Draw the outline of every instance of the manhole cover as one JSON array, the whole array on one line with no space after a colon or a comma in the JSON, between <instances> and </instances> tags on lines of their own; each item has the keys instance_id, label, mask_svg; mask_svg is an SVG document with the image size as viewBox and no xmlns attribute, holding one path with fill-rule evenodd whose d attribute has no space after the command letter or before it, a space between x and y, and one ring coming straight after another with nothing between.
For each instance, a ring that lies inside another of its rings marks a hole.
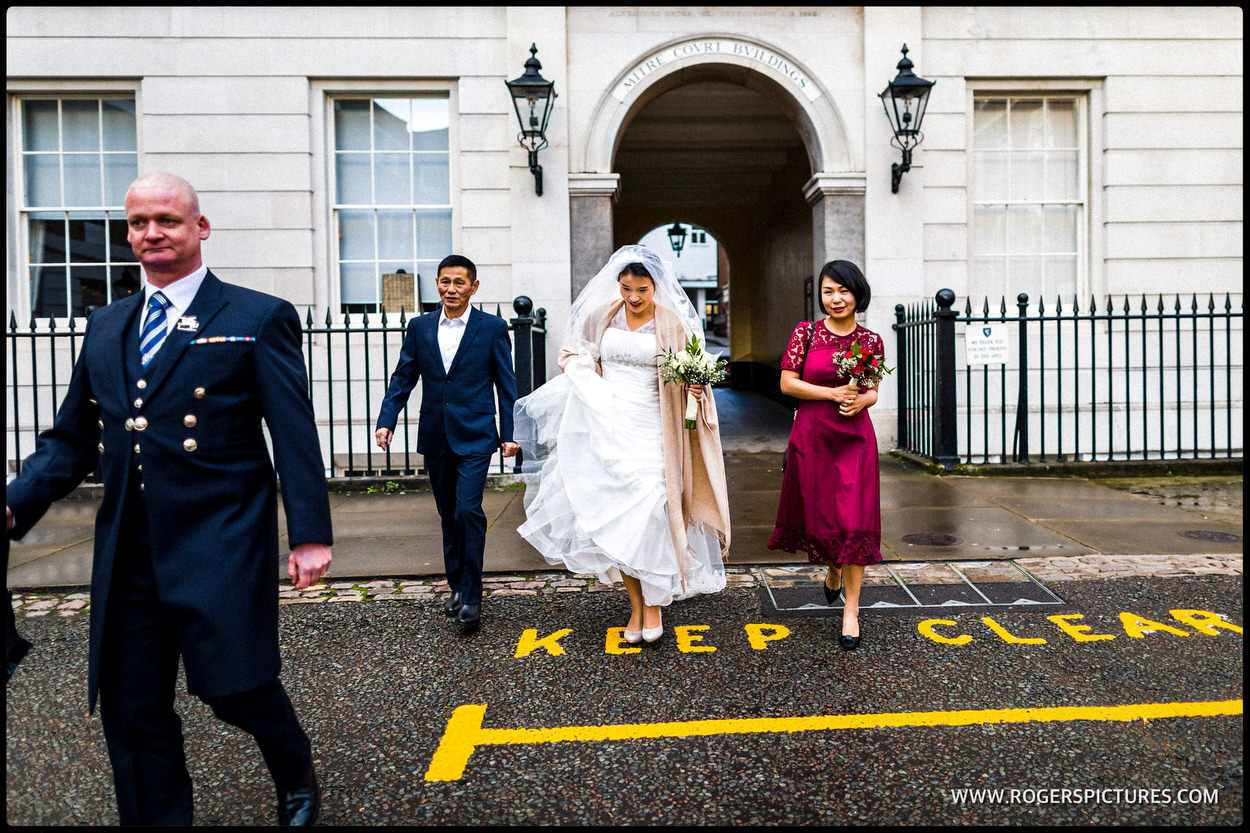
<instances>
[{"instance_id":1,"label":"manhole cover","mask_svg":"<svg viewBox=\"0 0 1250 833\"><path fill-rule=\"evenodd\" d=\"M936 546L940 547L951 546L962 543L961 539L952 535L936 533L914 533L901 536L902 541L909 544L925 546Z\"/></svg>"},{"instance_id":2,"label":"manhole cover","mask_svg":"<svg viewBox=\"0 0 1250 833\"><path fill-rule=\"evenodd\" d=\"M1209 542L1230 543L1235 543L1242 540L1241 536L1234 534L1217 531L1205 530L1187 530L1179 533L1182 537Z\"/></svg>"}]
</instances>

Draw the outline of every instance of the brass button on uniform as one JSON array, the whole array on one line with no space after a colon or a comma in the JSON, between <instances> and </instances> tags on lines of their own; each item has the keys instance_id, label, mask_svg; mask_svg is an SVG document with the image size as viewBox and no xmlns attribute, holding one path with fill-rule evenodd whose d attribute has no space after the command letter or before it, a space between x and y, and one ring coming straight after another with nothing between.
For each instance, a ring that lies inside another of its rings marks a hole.
<instances>
[{"instance_id":1,"label":"brass button on uniform","mask_svg":"<svg viewBox=\"0 0 1250 833\"><path fill-rule=\"evenodd\" d=\"M203 399L206 393L206 389L203 387L196 387L193 392L194 398L199 399Z\"/></svg>"},{"instance_id":2,"label":"brass button on uniform","mask_svg":"<svg viewBox=\"0 0 1250 833\"><path fill-rule=\"evenodd\" d=\"M142 482L139 484L139 488L141 491L144 490L144 485Z\"/></svg>"},{"instance_id":3,"label":"brass button on uniform","mask_svg":"<svg viewBox=\"0 0 1250 833\"><path fill-rule=\"evenodd\" d=\"M124 425L126 431L133 431L135 427L135 420L132 418L127 418Z\"/></svg>"},{"instance_id":4,"label":"brass button on uniform","mask_svg":"<svg viewBox=\"0 0 1250 833\"><path fill-rule=\"evenodd\" d=\"M144 417L141 416L134 419L134 428L138 431L144 431L148 425L148 420Z\"/></svg>"},{"instance_id":5,"label":"brass button on uniform","mask_svg":"<svg viewBox=\"0 0 1250 833\"><path fill-rule=\"evenodd\" d=\"M183 422L184 426L188 428L192 428L196 426L198 421L196 415L189 414L184 417Z\"/></svg>"},{"instance_id":6,"label":"brass button on uniform","mask_svg":"<svg viewBox=\"0 0 1250 833\"><path fill-rule=\"evenodd\" d=\"M183 448L188 452L194 452L198 447L196 440L192 439L186 439L183 443Z\"/></svg>"},{"instance_id":7,"label":"brass button on uniform","mask_svg":"<svg viewBox=\"0 0 1250 833\"><path fill-rule=\"evenodd\" d=\"M140 409L143 404L143 398L136 398L133 404L136 409Z\"/></svg>"},{"instance_id":8,"label":"brass button on uniform","mask_svg":"<svg viewBox=\"0 0 1250 833\"><path fill-rule=\"evenodd\" d=\"M137 467L137 471L142 472L142 464L139 464Z\"/></svg>"},{"instance_id":9,"label":"brass button on uniform","mask_svg":"<svg viewBox=\"0 0 1250 833\"><path fill-rule=\"evenodd\" d=\"M105 453L105 447L101 442L98 446L98 450L101 455Z\"/></svg>"},{"instance_id":10,"label":"brass button on uniform","mask_svg":"<svg viewBox=\"0 0 1250 833\"><path fill-rule=\"evenodd\" d=\"M147 383L145 379L141 379L136 382L137 388L141 390L145 389L147 387Z\"/></svg>"},{"instance_id":11,"label":"brass button on uniform","mask_svg":"<svg viewBox=\"0 0 1250 833\"><path fill-rule=\"evenodd\" d=\"M98 425L100 430L103 431L105 430L105 426L102 420L98 420Z\"/></svg>"},{"instance_id":12,"label":"brass button on uniform","mask_svg":"<svg viewBox=\"0 0 1250 833\"><path fill-rule=\"evenodd\" d=\"M141 450L140 446L137 442L134 447L134 453L139 454Z\"/></svg>"}]
</instances>

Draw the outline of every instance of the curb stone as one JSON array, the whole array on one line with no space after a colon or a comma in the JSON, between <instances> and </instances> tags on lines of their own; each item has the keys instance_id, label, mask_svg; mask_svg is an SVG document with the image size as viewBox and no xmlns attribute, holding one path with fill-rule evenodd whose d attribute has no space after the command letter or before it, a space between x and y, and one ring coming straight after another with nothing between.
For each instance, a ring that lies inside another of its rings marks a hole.
<instances>
[{"instance_id":1,"label":"curb stone","mask_svg":"<svg viewBox=\"0 0 1250 833\"><path fill-rule=\"evenodd\" d=\"M1215 574L1243 575L1243 558L1241 554L1099 556L1040 557L1015 559L1015 564L1041 582L1107 578L1146 577L1178 577ZM283 581L278 587L279 605L334 602L421 601L447 592L446 579L425 580L401 579L376 579L367 581L322 583L300 591ZM602 583L594 575L542 572L529 575L484 575L483 597L530 596L560 593L602 592L614 590L616 585ZM34 618L54 613L61 617L78 616L90 609L90 594L78 587L56 592L13 592L12 607L18 618ZM761 580L761 571L772 573L774 567L726 566L727 587L758 587Z\"/></svg>"}]
</instances>

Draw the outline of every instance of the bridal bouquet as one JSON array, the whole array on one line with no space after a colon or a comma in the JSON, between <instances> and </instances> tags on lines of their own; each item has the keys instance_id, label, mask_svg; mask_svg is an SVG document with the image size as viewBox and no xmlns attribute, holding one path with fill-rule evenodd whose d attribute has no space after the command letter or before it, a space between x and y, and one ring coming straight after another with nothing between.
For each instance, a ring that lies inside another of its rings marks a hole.
<instances>
[{"instance_id":1,"label":"bridal bouquet","mask_svg":"<svg viewBox=\"0 0 1250 833\"><path fill-rule=\"evenodd\" d=\"M727 374L727 362L706 352L698 336L692 335L682 352L675 352L670 349L659 355L662 360L659 368L664 381L684 385L711 385L726 378ZM684 424L685 429L695 429L698 411L698 400L688 392Z\"/></svg>"},{"instance_id":2,"label":"bridal bouquet","mask_svg":"<svg viewBox=\"0 0 1250 833\"><path fill-rule=\"evenodd\" d=\"M881 357L874 353L865 353L859 341L855 341L844 353L834 353L833 361L838 370L849 377L852 383L862 387L872 388L879 384L885 374L891 373L892 369L885 367Z\"/></svg>"}]
</instances>

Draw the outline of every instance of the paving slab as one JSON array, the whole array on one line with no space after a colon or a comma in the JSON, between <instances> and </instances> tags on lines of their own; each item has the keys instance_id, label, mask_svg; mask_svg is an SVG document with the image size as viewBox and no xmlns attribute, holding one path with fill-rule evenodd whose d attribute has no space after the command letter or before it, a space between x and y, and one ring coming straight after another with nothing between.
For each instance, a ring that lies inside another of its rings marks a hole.
<instances>
[{"instance_id":1,"label":"paving slab","mask_svg":"<svg viewBox=\"0 0 1250 833\"><path fill-rule=\"evenodd\" d=\"M731 521L731 532L741 527L767 526L770 533L776 521L780 489L768 491L745 491L729 492L729 506Z\"/></svg>"},{"instance_id":2,"label":"paving slab","mask_svg":"<svg viewBox=\"0 0 1250 833\"><path fill-rule=\"evenodd\" d=\"M1192 516L1179 509L1162 506L1155 502L1132 495L1117 494L1119 499L1092 499L1088 496L1074 497L1033 496L999 498L996 503L1031 520L1079 518L1090 520L1133 520L1153 523L1162 522L1192 522Z\"/></svg>"},{"instance_id":3,"label":"paving slab","mask_svg":"<svg viewBox=\"0 0 1250 833\"><path fill-rule=\"evenodd\" d=\"M1180 508L1199 518L1241 525L1242 519L1244 478L1237 476L1187 476L1183 477L1146 477L1099 479L1099 485L1133 494L1154 501L1160 505Z\"/></svg>"},{"instance_id":4,"label":"paving slab","mask_svg":"<svg viewBox=\"0 0 1250 833\"><path fill-rule=\"evenodd\" d=\"M1126 497L1124 493L1103 486L1094 481L1079 478L1065 477L1036 478L1032 477L994 477L942 476L933 478L964 493L998 501L1011 498L1078 498L1092 500L1122 501Z\"/></svg>"},{"instance_id":5,"label":"paving slab","mask_svg":"<svg viewBox=\"0 0 1250 833\"><path fill-rule=\"evenodd\" d=\"M525 520L524 505L524 489L519 487L497 490L489 494L489 499L484 494L483 509L487 517L488 535L498 526L500 531L506 530L513 531Z\"/></svg>"},{"instance_id":6,"label":"paving slab","mask_svg":"<svg viewBox=\"0 0 1250 833\"><path fill-rule=\"evenodd\" d=\"M331 579L383 576L394 577L442 575L444 571L441 532L428 535L383 536L336 539L333 549L334 558L330 575ZM278 568L279 578L286 579L286 559L280 556Z\"/></svg>"},{"instance_id":7,"label":"paving slab","mask_svg":"<svg viewBox=\"0 0 1250 833\"><path fill-rule=\"evenodd\" d=\"M789 553L767 549L767 543L773 534L773 526L771 520L767 526L751 526L747 527L733 526L729 562L732 566L749 565L775 565L807 563L806 553Z\"/></svg>"},{"instance_id":8,"label":"paving slab","mask_svg":"<svg viewBox=\"0 0 1250 833\"><path fill-rule=\"evenodd\" d=\"M401 492L370 494L361 492L332 496L331 507L337 526L344 524L371 523L382 514L400 517L420 517L423 522L430 509L436 506L433 492L428 489L408 489ZM488 518L500 511L512 501L519 489L505 488L487 488L483 495L483 508Z\"/></svg>"},{"instance_id":9,"label":"paving slab","mask_svg":"<svg viewBox=\"0 0 1250 833\"><path fill-rule=\"evenodd\" d=\"M881 510L920 507L951 509L978 506L994 506L989 498L975 495L937 479L918 479L904 475L881 476Z\"/></svg>"},{"instance_id":10,"label":"paving slab","mask_svg":"<svg viewBox=\"0 0 1250 833\"><path fill-rule=\"evenodd\" d=\"M95 516L99 506L99 501L70 499L57 502L51 506L35 527L28 532L22 542L13 542L9 565L16 564L59 551L93 537Z\"/></svg>"},{"instance_id":11,"label":"paving slab","mask_svg":"<svg viewBox=\"0 0 1250 833\"><path fill-rule=\"evenodd\" d=\"M1095 551L1104 553L1133 554L1243 553L1242 527L1193 519L1178 521L1159 521L1123 520L1070 518L1046 520L1046 525ZM1218 533L1213 541L1206 537L1186 537L1184 532L1209 532ZM1231 536L1232 540L1220 540L1224 536Z\"/></svg>"},{"instance_id":12,"label":"paving slab","mask_svg":"<svg viewBox=\"0 0 1250 833\"><path fill-rule=\"evenodd\" d=\"M743 491L768 491L779 493L783 475L780 457L773 459L773 455L758 455L767 458L762 460L740 455L726 455L726 476L727 486L731 494Z\"/></svg>"},{"instance_id":13,"label":"paving slab","mask_svg":"<svg viewBox=\"0 0 1250 833\"><path fill-rule=\"evenodd\" d=\"M738 452L771 452L779 454L785 450L793 420L793 409L766 397L747 391L737 391L726 388L718 388L714 391L720 423L722 447L726 454Z\"/></svg>"},{"instance_id":14,"label":"paving slab","mask_svg":"<svg viewBox=\"0 0 1250 833\"><path fill-rule=\"evenodd\" d=\"M1013 558L1022 552L1043 553L1052 555L1088 553L1092 550L1065 536L1001 507L984 507L972 506L956 509L925 507L914 507L903 509L882 509L883 546L887 546L907 561L938 560L956 558ZM909 535L946 535L960 539L949 546L934 546L909 542L903 538Z\"/></svg>"},{"instance_id":15,"label":"paving slab","mask_svg":"<svg viewBox=\"0 0 1250 833\"><path fill-rule=\"evenodd\" d=\"M8 587L85 587L90 585L93 555L94 540L90 538L83 542L51 552L42 553L36 548L34 552L25 547L20 548L12 541L6 582Z\"/></svg>"}]
</instances>

